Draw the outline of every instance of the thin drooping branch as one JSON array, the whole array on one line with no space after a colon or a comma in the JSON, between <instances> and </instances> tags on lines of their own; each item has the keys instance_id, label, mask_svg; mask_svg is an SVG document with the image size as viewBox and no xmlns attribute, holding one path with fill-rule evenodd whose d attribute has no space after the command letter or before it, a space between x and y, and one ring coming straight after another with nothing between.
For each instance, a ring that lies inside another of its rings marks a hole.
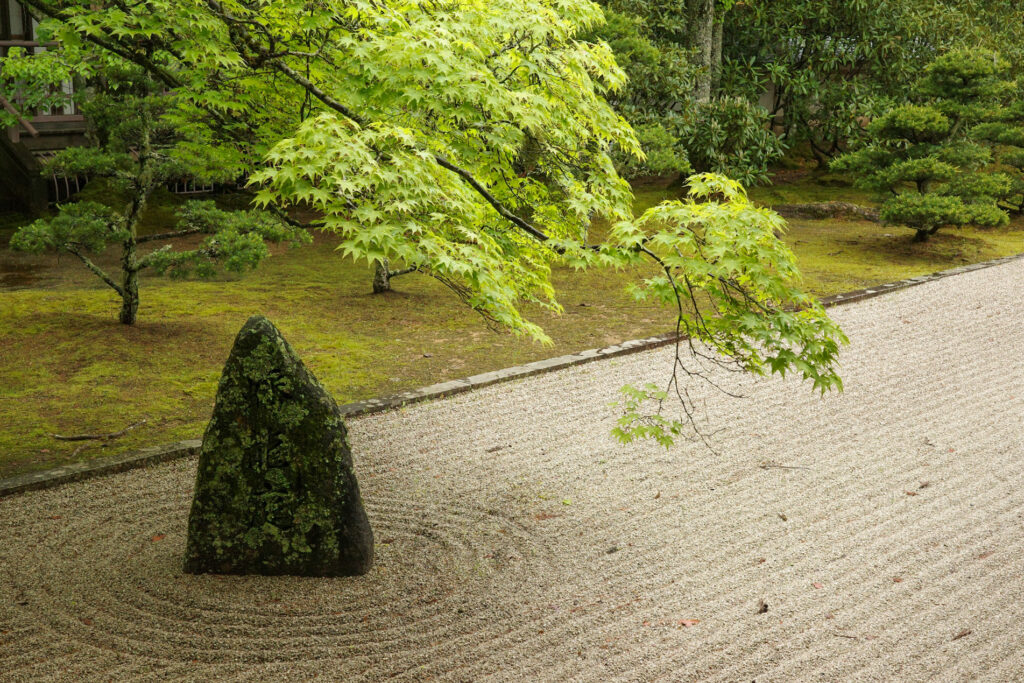
<instances>
[{"instance_id":1,"label":"thin drooping branch","mask_svg":"<svg viewBox=\"0 0 1024 683\"><path fill-rule=\"evenodd\" d=\"M521 229L536 240L542 242L547 242L550 238L549 236L525 220L511 212L503 203L492 195L471 173L438 155L434 155L434 160L441 166L461 177L466 182L492 206L501 216Z\"/></svg>"},{"instance_id":2,"label":"thin drooping branch","mask_svg":"<svg viewBox=\"0 0 1024 683\"><path fill-rule=\"evenodd\" d=\"M674 393L679 401L687 422L694 433L709 450L716 452L709 440L713 434L705 434L698 426L696 420L697 408L687 389L680 384L678 371L682 370L688 377L700 377L718 389L716 384L701 371L688 369L682 362L681 344L685 338L692 355L698 356L693 344L693 335L686 320L683 301L680 291L680 287L671 268L662 258L645 246L640 246L639 250L654 261L660 266L672 287L677 313L674 340L673 368L664 393ZM686 285L699 325L705 325L693 295L692 288L687 278ZM658 399L658 415L662 412L664 399Z\"/></svg>"}]
</instances>

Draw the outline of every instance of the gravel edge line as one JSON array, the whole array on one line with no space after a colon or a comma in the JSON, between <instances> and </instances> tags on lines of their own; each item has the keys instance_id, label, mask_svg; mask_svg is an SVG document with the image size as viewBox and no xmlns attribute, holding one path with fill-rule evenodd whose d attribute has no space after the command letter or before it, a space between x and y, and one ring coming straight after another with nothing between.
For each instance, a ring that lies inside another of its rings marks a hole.
<instances>
[{"instance_id":1,"label":"gravel edge line","mask_svg":"<svg viewBox=\"0 0 1024 683\"><path fill-rule=\"evenodd\" d=\"M428 386L385 397L340 405L343 416L353 417L386 411L425 401L438 399L504 382L596 361L658 348L674 342L675 334L668 334L628 341L616 345L574 353ZM198 454L201 446L201 438L141 449L127 454L18 475L0 480L0 498L28 491L45 489L98 476L112 474ZM831 296L820 299L823 306L830 307L857 302L944 278L999 265L1024 258L1024 253L1009 256Z\"/></svg>"}]
</instances>

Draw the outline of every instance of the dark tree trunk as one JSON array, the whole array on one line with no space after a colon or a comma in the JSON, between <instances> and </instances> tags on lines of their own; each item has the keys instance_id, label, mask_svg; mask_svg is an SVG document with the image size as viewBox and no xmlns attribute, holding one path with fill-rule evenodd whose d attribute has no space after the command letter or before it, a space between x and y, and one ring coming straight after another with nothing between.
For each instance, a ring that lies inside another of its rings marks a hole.
<instances>
[{"instance_id":1,"label":"dark tree trunk","mask_svg":"<svg viewBox=\"0 0 1024 683\"><path fill-rule=\"evenodd\" d=\"M385 259L375 261L375 270L372 285L374 294L378 294L391 291L391 287L389 265L389 261Z\"/></svg>"},{"instance_id":2,"label":"dark tree trunk","mask_svg":"<svg viewBox=\"0 0 1024 683\"><path fill-rule=\"evenodd\" d=\"M699 68L693 94L695 99L700 102L708 101L711 95L712 77L712 59L714 39L714 0L688 0L688 13L691 24L691 34L690 47L696 51L696 63Z\"/></svg>"},{"instance_id":3,"label":"dark tree trunk","mask_svg":"<svg viewBox=\"0 0 1024 683\"><path fill-rule=\"evenodd\" d=\"M932 228L920 229L917 230L913 239L914 242L927 242L931 236L937 233L941 226L937 226Z\"/></svg>"},{"instance_id":4,"label":"dark tree trunk","mask_svg":"<svg viewBox=\"0 0 1024 683\"><path fill-rule=\"evenodd\" d=\"M390 270L390 263L388 259L380 259L375 262L375 271L373 281L373 292L376 294L387 292L392 290L391 282L393 278L408 274L418 270L416 267L408 267L397 270Z\"/></svg>"},{"instance_id":5,"label":"dark tree trunk","mask_svg":"<svg viewBox=\"0 0 1024 683\"><path fill-rule=\"evenodd\" d=\"M826 153L817 145L812 138L810 141L810 148L813 155L818 166L818 169L823 171L828 169L830 164L830 160Z\"/></svg>"},{"instance_id":6,"label":"dark tree trunk","mask_svg":"<svg viewBox=\"0 0 1024 683\"><path fill-rule=\"evenodd\" d=\"M132 325L136 322L139 304L138 273L138 269L133 268L122 270L122 305L119 316L119 321L123 324Z\"/></svg>"},{"instance_id":7,"label":"dark tree trunk","mask_svg":"<svg viewBox=\"0 0 1024 683\"><path fill-rule=\"evenodd\" d=\"M138 159L138 174L135 179L133 195L126 218L128 235L123 244L121 261L122 275L122 306L118 320L123 324L132 325L136 322L139 304L139 275L140 267L137 254L138 224L145 209L149 196L157 184L152 166L152 151L150 134L152 122L148 114L144 112L142 133Z\"/></svg>"},{"instance_id":8,"label":"dark tree trunk","mask_svg":"<svg viewBox=\"0 0 1024 683\"><path fill-rule=\"evenodd\" d=\"M722 70L722 55L724 22L723 17L718 17L713 26L711 60L710 74L711 78L710 89L712 95L717 95L721 88Z\"/></svg>"}]
</instances>

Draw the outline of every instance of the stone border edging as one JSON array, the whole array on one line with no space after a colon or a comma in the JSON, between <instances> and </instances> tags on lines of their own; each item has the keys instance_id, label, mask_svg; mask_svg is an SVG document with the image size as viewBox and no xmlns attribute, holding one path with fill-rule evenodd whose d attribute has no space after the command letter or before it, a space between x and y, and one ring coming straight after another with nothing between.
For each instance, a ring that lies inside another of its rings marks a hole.
<instances>
[{"instance_id":1,"label":"stone border edging","mask_svg":"<svg viewBox=\"0 0 1024 683\"><path fill-rule=\"evenodd\" d=\"M0 480L0 498L27 491L48 488L97 476L121 472L184 457L198 453L202 443L200 439L194 439L141 449L127 454L67 465L51 469L28 473Z\"/></svg>"},{"instance_id":2,"label":"stone border edging","mask_svg":"<svg viewBox=\"0 0 1024 683\"><path fill-rule=\"evenodd\" d=\"M381 398L372 399L341 405L341 411L347 418L382 412L412 404L446 397L503 382L604 359L645 351L674 343L675 335L670 333L647 338L627 341L617 345L574 353L428 386ZM48 488L97 476L112 474L197 454L201 446L201 439L196 439L147 448L127 454L0 479L0 498L27 491ZM1014 255L822 298L822 305L829 307L860 301L952 276L999 265L1024 258L1024 253Z\"/></svg>"}]
</instances>

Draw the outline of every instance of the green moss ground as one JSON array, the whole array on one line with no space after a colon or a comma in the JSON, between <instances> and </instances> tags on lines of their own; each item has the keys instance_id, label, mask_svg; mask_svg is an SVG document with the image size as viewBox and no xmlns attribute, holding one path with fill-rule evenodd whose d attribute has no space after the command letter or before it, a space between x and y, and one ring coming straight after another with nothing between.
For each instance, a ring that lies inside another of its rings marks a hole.
<instances>
[{"instance_id":1,"label":"green moss ground","mask_svg":"<svg viewBox=\"0 0 1024 683\"><path fill-rule=\"evenodd\" d=\"M263 313L273 321L337 400L342 403L667 331L672 325L671 311L633 302L623 289L639 272L554 273L565 311L561 317L538 312L534 315L556 342L551 348L491 331L440 284L416 274L396 279L393 294L370 295L370 269L339 258L329 238L319 237L310 248L278 250L259 270L241 277L202 282L143 278L139 323L132 328L116 324L117 296L68 256L14 254L0 247L0 472L2 476L200 435L210 414L219 374L237 331L251 314ZM793 221L786 237L796 251L810 291L826 295L1024 251L1024 221L999 230L942 232L925 245L910 242L910 232L863 222ZM75 445L54 440L50 434L106 433L145 418L149 422L103 448L94 442L74 456ZM804 180L804 186L776 188L786 203L821 200L806 197L827 191ZM650 186L638 192L638 209L673 195L674 190ZM0 245L5 245L15 220L0 221ZM751 193L765 204L769 189ZM110 253L99 260L113 267L116 256ZM150 220L158 228L167 217Z\"/></svg>"},{"instance_id":2,"label":"green moss ground","mask_svg":"<svg viewBox=\"0 0 1024 683\"><path fill-rule=\"evenodd\" d=\"M841 175L828 173L812 173L799 169L791 171L779 171L773 176L771 185L753 187L748 190L748 194L754 201L767 206L786 204L816 203L835 201L871 206L877 206L877 199L872 192L853 187L847 178Z\"/></svg>"}]
</instances>

